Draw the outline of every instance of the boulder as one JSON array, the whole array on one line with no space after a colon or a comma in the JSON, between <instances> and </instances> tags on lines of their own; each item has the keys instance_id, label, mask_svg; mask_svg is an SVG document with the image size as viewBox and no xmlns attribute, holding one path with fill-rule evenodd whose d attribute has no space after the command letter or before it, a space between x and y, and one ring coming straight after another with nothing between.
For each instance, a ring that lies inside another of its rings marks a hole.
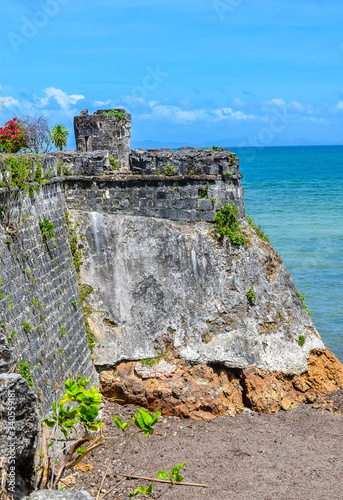
<instances>
[{"instance_id":1,"label":"boulder","mask_svg":"<svg viewBox=\"0 0 343 500\"><path fill-rule=\"evenodd\" d=\"M27 494L31 487L31 481L34 468L34 457L36 449L36 442L38 431L38 425L37 402L35 393L29 387L27 381L22 378L19 374L0 374L0 434L1 438L0 443L0 456L5 459L2 463L3 470L0 473L7 474L7 488L9 492L14 494L14 498L20 500L23 495ZM15 481L11 478L15 477Z\"/></svg>"},{"instance_id":2,"label":"boulder","mask_svg":"<svg viewBox=\"0 0 343 500\"><path fill-rule=\"evenodd\" d=\"M41 490L43 491L38 491L31 493L31 495L27 497L23 498L23 500L95 500L87 491L67 491L45 490Z\"/></svg>"}]
</instances>

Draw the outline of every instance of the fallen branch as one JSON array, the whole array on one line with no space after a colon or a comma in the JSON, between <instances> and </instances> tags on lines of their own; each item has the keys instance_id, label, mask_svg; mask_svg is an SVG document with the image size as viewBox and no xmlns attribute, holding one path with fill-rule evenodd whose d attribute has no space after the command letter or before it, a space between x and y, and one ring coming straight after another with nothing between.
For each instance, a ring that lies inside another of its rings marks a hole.
<instances>
[{"instance_id":1,"label":"fallen branch","mask_svg":"<svg viewBox=\"0 0 343 500\"><path fill-rule=\"evenodd\" d=\"M127 478L139 479L156 482L171 484L171 482L167 480L158 479L146 477L131 475L118 474L119 476ZM173 483L173 485L189 486L198 487L202 487L207 488L208 486L209 485L194 483L189 483L181 482L179 483Z\"/></svg>"},{"instance_id":2,"label":"fallen branch","mask_svg":"<svg viewBox=\"0 0 343 500\"><path fill-rule=\"evenodd\" d=\"M99 489L96 499L97 500L99 500L99 496L103 485L108 472L111 465L111 463L110 463L107 468L105 473L102 479Z\"/></svg>"},{"instance_id":3,"label":"fallen branch","mask_svg":"<svg viewBox=\"0 0 343 500\"><path fill-rule=\"evenodd\" d=\"M100 500L104 499L104 498L115 490L127 479L126 477L124 478L118 482L117 481L116 485L112 488L101 497L100 496Z\"/></svg>"}]
</instances>

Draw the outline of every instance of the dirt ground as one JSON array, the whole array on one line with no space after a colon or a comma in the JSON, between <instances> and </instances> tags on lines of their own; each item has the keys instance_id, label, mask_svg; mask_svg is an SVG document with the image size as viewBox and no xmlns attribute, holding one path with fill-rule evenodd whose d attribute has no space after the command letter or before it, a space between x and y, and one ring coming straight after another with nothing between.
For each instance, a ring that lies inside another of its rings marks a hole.
<instances>
[{"instance_id":1,"label":"dirt ground","mask_svg":"<svg viewBox=\"0 0 343 500\"><path fill-rule=\"evenodd\" d=\"M122 406L106 401L101 420L105 423L106 447L97 449L80 467L87 471L70 471L66 480L72 489L86 489L96 498L104 475L108 469L99 497L111 500L126 499L137 486L147 486L149 481L126 479L119 474L131 474L140 476L155 477L158 470L169 470L183 461L187 464L183 467L184 482L207 484L208 488L181 486L169 487L165 484L154 483L153 498L167 500L189 500L193 498L207 500L343 500L343 391L339 391L330 398L334 403L324 408L322 404L302 406L294 410L271 415L259 414L246 410L244 414L233 417L221 417L205 422L179 419L175 417L162 417L156 426L154 435L147 438L141 433L128 436L137 430L133 425L125 436L113 423L113 414L127 421L138 409L132 405ZM142 495L137 498L147 498Z\"/></svg>"}]
</instances>

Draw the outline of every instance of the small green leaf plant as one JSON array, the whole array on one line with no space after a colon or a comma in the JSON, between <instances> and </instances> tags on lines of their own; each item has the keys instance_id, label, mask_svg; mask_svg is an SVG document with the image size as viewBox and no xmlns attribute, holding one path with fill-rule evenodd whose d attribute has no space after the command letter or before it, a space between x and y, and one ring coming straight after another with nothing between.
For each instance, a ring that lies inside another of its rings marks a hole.
<instances>
[{"instance_id":1,"label":"small green leaf plant","mask_svg":"<svg viewBox=\"0 0 343 500\"><path fill-rule=\"evenodd\" d=\"M119 417L115 416L113 418L115 425L124 432L133 421L139 430L143 432L146 437L154 433L154 427L158 420L161 415L162 414L158 411L154 414L145 409L140 409L138 413L135 414L133 419L126 423L122 422L122 421Z\"/></svg>"},{"instance_id":2,"label":"small green leaf plant","mask_svg":"<svg viewBox=\"0 0 343 500\"><path fill-rule=\"evenodd\" d=\"M181 483L183 481L184 477L179 474L180 469L186 465L185 463L180 463L180 464L172 468L169 475L166 471L159 471L156 476L160 479L164 479L169 481L173 485L177 483Z\"/></svg>"},{"instance_id":3,"label":"small green leaf plant","mask_svg":"<svg viewBox=\"0 0 343 500\"><path fill-rule=\"evenodd\" d=\"M251 288L250 288L248 292L246 294L248 301L251 305L255 305L257 299L255 294Z\"/></svg>"},{"instance_id":4,"label":"small green leaf plant","mask_svg":"<svg viewBox=\"0 0 343 500\"><path fill-rule=\"evenodd\" d=\"M137 492L130 492L129 497L132 498L136 497L140 494L146 495L147 496L151 496L151 495L153 492L153 483L154 485L153 481L150 485L145 488L143 487L138 487L136 491Z\"/></svg>"},{"instance_id":5,"label":"small green leaf plant","mask_svg":"<svg viewBox=\"0 0 343 500\"><path fill-rule=\"evenodd\" d=\"M54 402L52 405L53 412L51 416L42 420L42 440L40 458L40 463L37 481L38 488L42 490L46 488L48 484L52 484L55 490L65 468L69 468L78 464L86 455L100 446L104 445L103 437L101 432L99 437L95 438L88 431L98 431L102 426L102 422L97 420L102 396L95 387L88 389L89 379L77 375L77 381L69 379L65 382L65 387L66 393L58 403ZM67 450L59 462L55 462L56 457L49 458L48 449L57 441L56 432L59 429L63 434L65 439L69 438L70 431L78 424L82 424L86 433L65 449ZM53 435L49 444L49 429L53 429ZM81 446L90 441L92 442L87 446ZM66 404L71 402L73 406ZM53 469L50 464L54 464Z\"/></svg>"}]
</instances>

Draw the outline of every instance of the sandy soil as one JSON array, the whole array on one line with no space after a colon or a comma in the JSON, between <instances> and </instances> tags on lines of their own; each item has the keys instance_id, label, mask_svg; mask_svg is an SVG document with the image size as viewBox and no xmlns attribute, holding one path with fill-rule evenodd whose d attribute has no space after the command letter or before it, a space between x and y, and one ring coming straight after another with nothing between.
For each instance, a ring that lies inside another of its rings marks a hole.
<instances>
[{"instance_id":1,"label":"sandy soil","mask_svg":"<svg viewBox=\"0 0 343 500\"><path fill-rule=\"evenodd\" d=\"M87 471L69 471L67 482L71 488L86 489L96 498L106 470L109 469L99 497L113 500L126 499L137 486L147 486L149 482L142 480L123 479L119 474L132 474L141 476L156 477L157 470L168 470L182 462L187 462L183 470L186 482L208 484L207 488L180 486L169 487L164 484L155 483L152 498L156 499L161 497L165 500L188 500L193 498L207 500L270 500L274 499L293 500L343 500L343 391L338 391L332 398L333 404L324 407L319 403L315 409L310 405L305 405L291 411L270 415L259 414L246 410L244 414L233 417L221 417L205 422L182 420L175 417L161 417L154 435L146 439L142 433L129 436L137 430L133 426L126 437L112 422L114 413L127 421L138 409L133 406L120 406L106 400L102 418L105 424L106 447L98 449L80 466Z\"/></svg>"}]
</instances>

